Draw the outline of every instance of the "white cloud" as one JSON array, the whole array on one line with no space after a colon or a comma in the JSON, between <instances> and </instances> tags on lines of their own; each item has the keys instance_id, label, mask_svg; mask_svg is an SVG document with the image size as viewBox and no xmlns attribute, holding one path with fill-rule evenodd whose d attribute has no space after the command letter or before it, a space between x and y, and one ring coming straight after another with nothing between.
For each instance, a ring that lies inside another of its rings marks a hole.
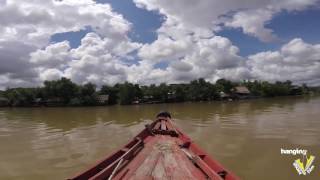
<instances>
[{"instance_id":1,"label":"white cloud","mask_svg":"<svg viewBox=\"0 0 320 180\"><path fill-rule=\"evenodd\" d=\"M239 49L235 46L226 38L219 36L202 37L202 32L191 32L182 26L165 22L162 27L158 31L159 35L157 40L150 44L146 44L140 49L138 54L143 62L153 65L165 61L169 62L168 68L164 70L158 69L155 72L151 71L150 74L160 76L161 73L164 78L159 78L155 79L155 82L166 82L173 83L186 82L198 78L206 78L207 80L214 81L220 78L226 77L225 71L220 71L226 69L235 68L243 66L245 59L238 55Z\"/></svg>"},{"instance_id":2,"label":"white cloud","mask_svg":"<svg viewBox=\"0 0 320 180\"><path fill-rule=\"evenodd\" d=\"M165 0L134 0L137 5L146 9L159 11L164 17L164 22L157 31L157 40L149 44L142 44L134 42L127 36L132 25L122 15L114 12L109 4L99 4L92 0L70 0L58 1L24 0L23 2L15 0L0 1L0 63L0 87L13 86L26 86L39 85L42 81L55 79L65 76L78 83L85 83L90 81L99 85L128 81L143 84L159 83L164 82L173 83L186 82L201 77L211 81L223 78L234 80L249 79L253 78L272 81L290 79L297 83L304 82L312 84L320 84L319 75L319 60L320 54L319 45L308 44L300 39L295 39L286 44L278 51L258 53L247 58L239 56L239 49L227 38L215 35L215 32L227 27L236 28L241 28L243 32L258 38L263 41L270 41L277 38L273 31L264 26L278 13L283 10L291 11L302 10L318 2L314 0L284 0L280 2L272 0L245 0L239 1L227 0L223 1L213 0L177 0L173 1ZM93 31L82 38L80 46L72 49L67 41L50 44L49 39L53 34L73 31L77 31L90 27ZM158 63L168 64L167 68L155 68Z\"/></svg>"},{"instance_id":3,"label":"white cloud","mask_svg":"<svg viewBox=\"0 0 320 180\"><path fill-rule=\"evenodd\" d=\"M100 34L100 35L105 36L111 35L115 37L119 36L122 38L124 34L128 32L130 28L130 23L123 18L122 15L114 13L110 5L108 4L98 4L91 0L83 0L79 1L71 0L58 1L54 0L49 1L35 0L26 0L22 2L17 0L8 0L6 5L0 8L0 22L2 25L0 28L1 34L0 39L9 40L23 40L27 43L35 44L41 47L46 44L52 34L71 31L78 31L85 28L86 26L90 26Z\"/></svg>"},{"instance_id":4,"label":"white cloud","mask_svg":"<svg viewBox=\"0 0 320 180\"><path fill-rule=\"evenodd\" d=\"M165 16L165 20L162 25L158 30L158 39L153 43L144 45L140 50L139 54L143 61L153 64L165 61L171 62L166 70L157 70L157 75L162 74L163 78L158 79L173 82L185 82L196 78L203 77L209 80L214 81L220 78L225 78L233 80L249 79L254 78L272 80L270 81L291 79L290 74L294 68L300 68L291 66L276 70L273 67L281 66L278 61L274 61L270 62L270 67L265 67L264 59L268 59L278 53L282 56L291 51L295 51L283 60L284 62L291 58L290 64L297 60L297 64L305 64L302 59L306 59L303 52L297 54L299 47L295 47L291 45L293 41L283 47L281 52L262 52L247 59L238 55L239 49L235 46L226 38L214 35L215 31L220 30L222 24L225 26L236 28L242 28L244 33L254 36L263 41L271 41L278 38L272 31L264 26L272 19L274 15L283 10L290 11L304 10L312 5L316 5L318 1L316 0L297 1L285 0L280 2L271 0L223 1L202 0L198 1L191 1L177 0L173 2L165 0L135 0L138 7L145 8L149 10L156 10ZM308 64L306 70L310 67L309 75L303 79L293 78L294 81L299 82L315 78L313 67ZM252 59L259 59L262 61L254 64ZM190 65L193 69L184 67L184 63ZM305 48L304 52L310 51L310 45ZM308 53L317 56L314 51ZM270 54L270 57L263 55ZM289 46L288 50L284 50Z\"/></svg>"},{"instance_id":5,"label":"white cloud","mask_svg":"<svg viewBox=\"0 0 320 180\"><path fill-rule=\"evenodd\" d=\"M58 72L51 69L56 69L61 72L65 71L71 63L75 55L81 56L85 55L78 49L71 53L69 44L64 42L53 44L48 44L51 36L57 33L76 31L90 27L95 31L95 35L102 39L104 43L100 49L93 45L92 42L82 42L83 46L87 43L90 47L86 47L85 53L89 52L91 47L101 52L100 54L96 52L95 56L99 56L103 52L107 51L114 56L120 57L124 56L141 45L131 42L127 35L132 25L119 14L114 12L109 4L99 4L92 0L69 0L59 1L53 0L49 1L35 0L25 0L23 1L11 0L1 1L0 14L0 55L1 59L0 74L13 80L28 79L31 85L37 84L46 77L57 77ZM91 41L88 37L82 41ZM21 83L25 85L29 83Z\"/></svg>"},{"instance_id":6,"label":"white cloud","mask_svg":"<svg viewBox=\"0 0 320 180\"><path fill-rule=\"evenodd\" d=\"M320 85L320 44L316 44L314 45L306 43L301 39L294 39L286 44L278 51L272 51L258 53L254 55L249 56L249 59L247 63L253 78L258 79L272 81L280 81L291 80L296 83L306 83L314 85Z\"/></svg>"},{"instance_id":7,"label":"white cloud","mask_svg":"<svg viewBox=\"0 0 320 180\"><path fill-rule=\"evenodd\" d=\"M257 8L251 9L240 10L235 13L228 19L224 22L225 26L230 27L237 28L241 28L245 34L251 35L255 37L264 42L271 42L279 38L274 34L272 29L266 28L265 25L268 24L271 19L278 13L284 10L287 11L300 11L312 6L316 5L320 2L317 0L283 0L281 1L270 1L265 4L261 3Z\"/></svg>"},{"instance_id":8,"label":"white cloud","mask_svg":"<svg viewBox=\"0 0 320 180\"><path fill-rule=\"evenodd\" d=\"M194 67L190 64L183 61L175 61L177 62L173 62L171 65L171 67L178 71L183 72L188 72L192 70L193 68Z\"/></svg>"},{"instance_id":9,"label":"white cloud","mask_svg":"<svg viewBox=\"0 0 320 180\"><path fill-rule=\"evenodd\" d=\"M62 71L64 76L68 77L78 83L93 82L99 85L104 84L113 84L119 82L123 82L127 80L127 70L129 67L120 59L123 57L127 57L129 53L139 47L141 46L136 43L132 43L129 41L120 41L108 38L101 38L98 34L94 33L89 33L82 39L80 47L75 49L71 49L66 52L66 56L64 56L64 51L59 51L56 56L58 57L62 56L70 58L65 62L66 68L60 68L60 71ZM53 47L47 47L45 51L49 48L50 50L60 45L57 44L64 44L62 43L59 43L51 45ZM51 60L55 59L53 56Z\"/></svg>"},{"instance_id":10,"label":"white cloud","mask_svg":"<svg viewBox=\"0 0 320 180\"><path fill-rule=\"evenodd\" d=\"M172 1L168 0L134 0L138 7L145 8L149 10L156 10L167 17L167 21L173 22L177 21L187 29L191 29L195 32L201 33L207 36L213 31L219 30L221 29L220 24L224 24L227 26L235 28L242 28L244 33L255 36L256 37L263 41L273 41L276 37L271 29L266 28L265 25L277 13L283 10L289 11L302 10L313 5L315 5L320 1L316 0L283 0L279 1L269 0L226 0L222 1L216 0L189 0L191 1L179 0Z\"/></svg>"},{"instance_id":11,"label":"white cloud","mask_svg":"<svg viewBox=\"0 0 320 180\"><path fill-rule=\"evenodd\" d=\"M191 47L193 42L190 40L190 36L186 36L182 39L180 39L176 40L164 35L159 35L157 40L151 44L145 44L140 50L138 55L143 59L149 59L155 61L152 63L156 63L160 61L167 61L175 58L179 58L179 56L184 56L190 48Z\"/></svg>"},{"instance_id":12,"label":"white cloud","mask_svg":"<svg viewBox=\"0 0 320 180\"><path fill-rule=\"evenodd\" d=\"M40 79L43 81L48 80L52 80L61 79L59 78L63 77L63 73L60 70L56 69L52 68L54 69L42 69L44 70L40 72Z\"/></svg>"},{"instance_id":13,"label":"white cloud","mask_svg":"<svg viewBox=\"0 0 320 180\"><path fill-rule=\"evenodd\" d=\"M225 25L228 27L238 28L242 28L244 33L251 35L255 37L256 37L262 41L267 42L276 40L277 38L273 33L272 29L265 28L265 24L271 20L273 15L276 12L266 9L254 9L256 10L251 10L243 11L236 13L233 17L233 18L226 22L225 21Z\"/></svg>"},{"instance_id":14,"label":"white cloud","mask_svg":"<svg viewBox=\"0 0 320 180\"><path fill-rule=\"evenodd\" d=\"M33 52L30 54L31 58L30 57L30 62L38 66L40 66L44 68L63 68L67 64L70 59L69 54L70 45L69 45L68 41L64 41L62 42L56 43L48 46L43 50L38 49L37 51Z\"/></svg>"}]
</instances>

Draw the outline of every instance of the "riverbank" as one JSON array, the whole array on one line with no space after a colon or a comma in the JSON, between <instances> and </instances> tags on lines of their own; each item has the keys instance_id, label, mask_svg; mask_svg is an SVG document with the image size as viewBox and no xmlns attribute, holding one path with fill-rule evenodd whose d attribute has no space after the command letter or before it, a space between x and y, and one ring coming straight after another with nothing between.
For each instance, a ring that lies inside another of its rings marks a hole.
<instances>
[{"instance_id":1,"label":"riverbank","mask_svg":"<svg viewBox=\"0 0 320 180\"><path fill-rule=\"evenodd\" d=\"M217 81L213 84L203 79L194 80L186 84L166 84L143 86L126 82L122 84L116 84L113 86L103 85L98 89L95 84L89 83L82 85L75 84L70 79L62 78L60 80L50 81L45 81L43 87L27 88L10 88L0 92L0 106L15 107L55 107L78 106L103 106L119 104L121 105L142 104L173 103L171 102L185 102L189 101L193 102L206 101L230 101L246 99L254 99L264 97L290 96L315 94L320 92L320 88L315 88L304 85L293 85L290 81L270 83L263 81L252 81L234 82L223 79Z\"/></svg>"},{"instance_id":2,"label":"riverbank","mask_svg":"<svg viewBox=\"0 0 320 180\"><path fill-rule=\"evenodd\" d=\"M206 103L204 102L211 103L209 102L216 103L220 102L225 103L235 103L240 101L241 102L249 102L257 100L266 100L271 99L269 100L276 99L282 99L309 98L316 98L320 97L320 94L314 94L312 95L293 95L283 96L263 97L256 97L241 99L227 99L213 100L193 101L189 101L169 102L154 102L136 103L128 104L120 105L122 104L102 105L92 105L88 106L82 105L81 106L77 105L78 106L72 105L51 105L47 106L43 105L41 106L37 105L29 106L0 106L0 108L87 108L93 108L106 107L123 106L150 105L157 105L174 104L195 103Z\"/></svg>"}]
</instances>

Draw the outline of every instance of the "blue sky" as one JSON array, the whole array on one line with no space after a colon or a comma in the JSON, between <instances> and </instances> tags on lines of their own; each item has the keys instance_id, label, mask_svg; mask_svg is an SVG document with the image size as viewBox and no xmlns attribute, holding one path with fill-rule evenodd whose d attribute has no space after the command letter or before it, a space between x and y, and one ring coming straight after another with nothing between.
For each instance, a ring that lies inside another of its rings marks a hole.
<instances>
[{"instance_id":1,"label":"blue sky","mask_svg":"<svg viewBox=\"0 0 320 180\"><path fill-rule=\"evenodd\" d=\"M128 20L132 23L133 28L129 35L134 41L145 43L150 43L152 42L157 38L156 31L161 25L162 21L162 17L158 12L154 11L148 11L144 9L138 8L136 6L133 2L132 0L99 0L96 2L106 3L110 3L113 9L117 12L121 14Z\"/></svg>"}]
</instances>

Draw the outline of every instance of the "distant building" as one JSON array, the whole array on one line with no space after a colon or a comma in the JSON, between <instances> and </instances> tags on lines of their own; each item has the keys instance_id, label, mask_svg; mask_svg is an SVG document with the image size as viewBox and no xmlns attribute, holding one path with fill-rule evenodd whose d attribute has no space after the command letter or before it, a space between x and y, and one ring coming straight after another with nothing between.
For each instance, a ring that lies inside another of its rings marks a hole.
<instances>
[{"instance_id":1,"label":"distant building","mask_svg":"<svg viewBox=\"0 0 320 180\"><path fill-rule=\"evenodd\" d=\"M9 100L8 99L4 97L0 97L0 106L4 107L2 106L8 106L9 104Z\"/></svg>"},{"instance_id":2,"label":"distant building","mask_svg":"<svg viewBox=\"0 0 320 180\"><path fill-rule=\"evenodd\" d=\"M98 103L101 104L107 104L109 100L109 95L105 94L101 94L103 95L98 95L97 98Z\"/></svg>"},{"instance_id":3,"label":"distant building","mask_svg":"<svg viewBox=\"0 0 320 180\"><path fill-rule=\"evenodd\" d=\"M247 87L245 86L239 86L235 87L232 89L233 95L234 96L237 98L242 99L246 99L251 97L251 93Z\"/></svg>"},{"instance_id":4,"label":"distant building","mask_svg":"<svg viewBox=\"0 0 320 180\"><path fill-rule=\"evenodd\" d=\"M303 88L298 86L292 86L290 89L290 95L302 95L303 93Z\"/></svg>"}]
</instances>

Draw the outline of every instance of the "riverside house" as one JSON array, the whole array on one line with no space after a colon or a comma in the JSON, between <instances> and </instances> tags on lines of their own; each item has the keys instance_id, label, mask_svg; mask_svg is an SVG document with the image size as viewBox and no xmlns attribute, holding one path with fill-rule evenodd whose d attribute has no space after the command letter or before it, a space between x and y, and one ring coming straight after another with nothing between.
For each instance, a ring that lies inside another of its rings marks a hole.
<instances>
[{"instance_id":1,"label":"riverside house","mask_svg":"<svg viewBox=\"0 0 320 180\"><path fill-rule=\"evenodd\" d=\"M232 89L233 95L234 98L239 99L246 99L251 98L251 93L247 87L245 86L237 86Z\"/></svg>"},{"instance_id":2,"label":"riverside house","mask_svg":"<svg viewBox=\"0 0 320 180\"><path fill-rule=\"evenodd\" d=\"M102 105L104 105L108 103L109 99L109 95L105 94L100 94L102 95L98 95L97 98L97 102Z\"/></svg>"}]
</instances>

